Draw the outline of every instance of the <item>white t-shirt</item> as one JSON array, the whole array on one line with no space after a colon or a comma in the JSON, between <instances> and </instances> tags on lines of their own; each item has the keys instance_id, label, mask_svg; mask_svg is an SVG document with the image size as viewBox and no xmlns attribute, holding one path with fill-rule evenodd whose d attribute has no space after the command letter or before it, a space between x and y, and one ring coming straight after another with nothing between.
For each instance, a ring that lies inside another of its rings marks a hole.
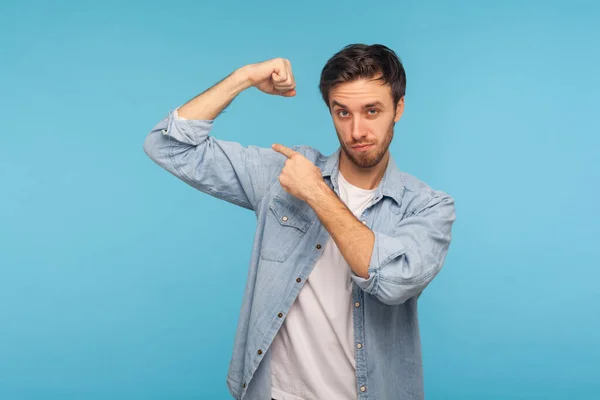
<instances>
[{"instance_id":1,"label":"white t-shirt","mask_svg":"<svg viewBox=\"0 0 600 400\"><path fill-rule=\"evenodd\" d=\"M324 244L323 252L300 292L271 346L272 397L277 400L313 400L332 399L341 400L357 398L355 369L355 358L353 324L351 270L332 238ZM374 196L375 190L365 190L349 184L339 172L338 177L340 198L358 219Z\"/></svg>"}]
</instances>

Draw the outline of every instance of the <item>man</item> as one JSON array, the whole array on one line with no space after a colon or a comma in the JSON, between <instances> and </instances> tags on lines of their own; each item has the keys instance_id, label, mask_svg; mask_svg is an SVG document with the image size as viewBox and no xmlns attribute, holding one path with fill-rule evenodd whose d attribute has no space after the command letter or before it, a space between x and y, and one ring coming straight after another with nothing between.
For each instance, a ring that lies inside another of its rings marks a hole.
<instances>
[{"instance_id":1,"label":"man","mask_svg":"<svg viewBox=\"0 0 600 400\"><path fill-rule=\"evenodd\" d=\"M143 147L148 156L163 168L202 192L255 211L257 218L257 230L227 382L231 394L237 399L311 400L316 399L422 399L424 395L416 299L441 268L449 247L455 214L453 198L398 170L388 150L396 123L403 114L406 79L403 66L394 52L385 46L356 44L343 48L326 63L321 73L320 90L333 120L341 147L330 157L309 146L260 148L216 139L208 134L217 116L243 90L254 87L267 94L293 97L296 93L290 61L278 58L242 67L168 115L148 134Z\"/></svg>"}]
</instances>

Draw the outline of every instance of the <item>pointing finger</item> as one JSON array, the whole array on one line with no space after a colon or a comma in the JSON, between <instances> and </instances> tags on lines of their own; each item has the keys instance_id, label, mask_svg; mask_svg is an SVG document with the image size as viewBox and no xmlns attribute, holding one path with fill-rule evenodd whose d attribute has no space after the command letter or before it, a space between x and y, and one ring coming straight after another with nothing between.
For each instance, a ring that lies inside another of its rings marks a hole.
<instances>
[{"instance_id":1,"label":"pointing finger","mask_svg":"<svg viewBox=\"0 0 600 400\"><path fill-rule=\"evenodd\" d=\"M272 144L272 149L282 154L288 158L290 158L294 155L299 154L293 150L286 147L280 144Z\"/></svg>"}]
</instances>

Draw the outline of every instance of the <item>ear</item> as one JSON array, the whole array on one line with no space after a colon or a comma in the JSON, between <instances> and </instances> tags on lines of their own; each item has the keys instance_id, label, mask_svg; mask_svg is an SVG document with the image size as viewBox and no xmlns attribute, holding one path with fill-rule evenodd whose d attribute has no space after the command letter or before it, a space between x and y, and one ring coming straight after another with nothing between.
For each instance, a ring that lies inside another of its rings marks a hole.
<instances>
[{"instance_id":1,"label":"ear","mask_svg":"<svg viewBox=\"0 0 600 400\"><path fill-rule=\"evenodd\" d=\"M402 115L404 110L404 95L398 102L396 106L396 111L394 119L394 122L398 122Z\"/></svg>"}]
</instances>

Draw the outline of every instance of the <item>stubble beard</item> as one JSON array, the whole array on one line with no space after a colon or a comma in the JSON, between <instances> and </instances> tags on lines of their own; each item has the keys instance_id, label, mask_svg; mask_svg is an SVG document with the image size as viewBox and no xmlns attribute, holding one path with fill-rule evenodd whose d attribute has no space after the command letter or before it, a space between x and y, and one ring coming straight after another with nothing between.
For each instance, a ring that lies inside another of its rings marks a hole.
<instances>
[{"instance_id":1,"label":"stubble beard","mask_svg":"<svg viewBox=\"0 0 600 400\"><path fill-rule=\"evenodd\" d=\"M390 125L382 143L375 143L374 148L366 152L357 153L353 153L343 141L339 133L337 133L340 144L347 158L356 166L360 168L371 168L379 164L385 156L393 138L394 132L394 128L395 122Z\"/></svg>"}]
</instances>

